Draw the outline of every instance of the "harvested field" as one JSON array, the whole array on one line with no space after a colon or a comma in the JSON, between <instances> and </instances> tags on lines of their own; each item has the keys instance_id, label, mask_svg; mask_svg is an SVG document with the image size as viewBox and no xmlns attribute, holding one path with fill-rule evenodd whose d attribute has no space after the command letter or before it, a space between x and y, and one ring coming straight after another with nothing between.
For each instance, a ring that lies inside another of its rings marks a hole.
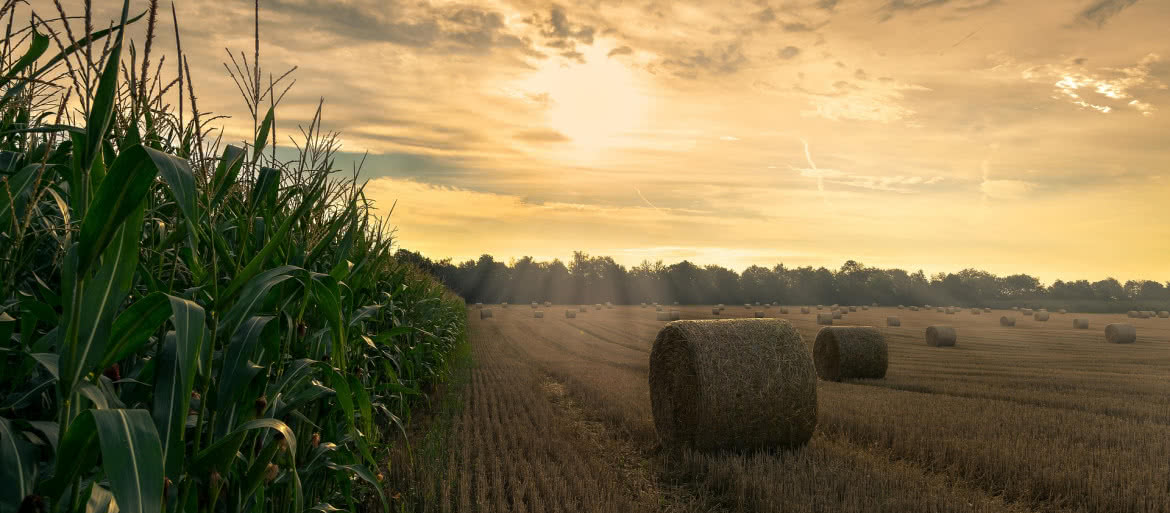
<instances>
[{"instance_id":1,"label":"harvested field","mask_svg":"<svg viewBox=\"0 0 1170 513\"><path fill-rule=\"evenodd\" d=\"M950 316L926 309L916 312L886 307L861 310L833 323L848 326L878 326L888 346L889 364L885 379L817 383L818 425L807 446L788 452L711 453L661 450L655 431L648 384L649 350L662 324L635 306L619 306L578 320L534 319L523 312L498 311L494 320L469 319L475 365L441 473L448 476L435 491L439 511L915 511L1166 512L1170 499L1170 323L1164 319L1128 319L1123 315L1078 314L1098 329L1074 329L1070 322L1038 322L1030 317L1018 318L1015 327L1000 327L1001 310L989 315ZM955 327L961 340L957 346L940 351L923 343L923 330L936 323ZM817 332L816 315L795 313L775 316L793 322L810 351ZM1138 338L1131 344L1106 344L1103 326L1124 321L1135 326ZM682 319L754 317L750 310L727 311L715 317L711 305L678 307ZM902 326L885 327L886 317L898 315Z\"/></svg>"}]
</instances>

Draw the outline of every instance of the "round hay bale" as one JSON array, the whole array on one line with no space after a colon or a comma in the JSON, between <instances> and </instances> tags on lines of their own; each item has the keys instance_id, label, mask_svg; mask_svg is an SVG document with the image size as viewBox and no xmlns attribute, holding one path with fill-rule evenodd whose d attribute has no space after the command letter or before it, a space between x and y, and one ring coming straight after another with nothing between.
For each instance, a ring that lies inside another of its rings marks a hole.
<instances>
[{"instance_id":1,"label":"round hay bale","mask_svg":"<svg viewBox=\"0 0 1170 513\"><path fill-rule=\"evenodd\" d=\"M602 305L599 304L595 304L594 307L595 310L599 310L598 311L602 309Z\"/></svg>"},{"instance_id":2,"label":"round hay bale","mask_svg":"<svg viewBox=\"0 0 1170 513\"><path fill-rule=\"evenodd\" d=\"M897 306L897 309L901 310L904 309L904 305L901 305L901 304Z\"/></svg>"},{"instance_id":3,"label":"round hay bale","mask_svg":"<svg viewBox=\"0 0 1170 513\"><path fill-rule=\"evenodd\" d=\"M763 318L765 317L765 313L762 311L758 311L754 312L754 317L757 318Z\"/></svg>"},{"instance_id":4,"label":"round hay bale","mask_svg":"<svg viewBox=\"0 0 1170 513\"><path fill-rule=\"evenodd\" d=\"M908 310L912 311L916 311L915 312L919 311L919 307L915 306L912 306L908 308L910 309Z\"/></svg>"},{"instance_id":5,"label":"round hay bale","mask_svg":"<svg viewBox=\"0 0 1170 513\"><path fill-rule=\"evenodd\" d=\"M869 310L869 306L867 305L862 305L862 310Z\"/></svg>"},{"instance_id":6,"label":"round hay bale","mask_svg":"<svg viewBox=\"0 0 1170 513\"><path fill-rule=\"evenodd\" d=\"M1050 318L1050 313L1046 311L1039 311L1034 313L1034 320L1042 322L1047 322Z\"/></svg>"},{"instance_id":7,"label":"round hay bale","mask_svg":"<svg viewBox=\"0 0 1170 513\"><path fill-rule=\"evenodd\" d=\"M551 307L552 305L551 301L544 301L544 306L547 307Z\"/></svg>"},{"instance_id":8,"label":"round hay bale","mask_svg":"<svg viewBox=\"0 0 1170 513\"><path fill-rule=\"evenodd\" d=\"M568 318L576 318L576 311L571 309L567 309L565 312L565 317Z\"/></svg>"},{"instance_id":9,"label":"round hay bale","mask_svg":"<svg viewBox=\"0 0 1170 513\"><path fill-rule=\"evenodd\" d=\"M871 327L826 327L820 329L815 339L813 353L815 367L820 378L829 381L840 381L844 379L883 379L888 369L888 347L879 329Z\"/></svg>"},{"instance_id":10,"label":"round hay bale","mask_svg":"<svg viewBox=\"0 0 1170 513\"><path fill-rule=\"evenodd\" d=\"M955 314L958 311L954 308L948 307L946 310L946 314L951 315Z\"/></svg>"},{"instance_id":11,"label":"round hay bale","mask_svg":"<svg viewBox=\"0 0 1170 513\"><path fill-rule=\"evenodd\" d=\"M579 306L578 308L578 312L580 313L584 313L587 312L587 307L585 306Z\"/></svg>"},{"instance_id":12,"label":"round hay bale","mask_svg":"<svg viewBox=\"0 0 1170 513\"><path fill-rule=\"evenodd\" d=\"M814 432L817 418L816 373L811 357L799 333L788 321L773 319L730 319L726 320L682 321L666 325L657 335L650 355L649 384L655 428L664 446L688 446L701 450L733 449L794 448L806 444Z\"/></svg>"},{"instance_id":13,"label":"round hay bale","mask_svg":"<svg viewBox=\"0 0 1170 513\"><path fill-rule=\"evenodd\" d=\"M832 325L834 317L832 314L826 313L817 313L817 325Z\"/></svg>"},{"instance_id":14,"label":"round hay bale","mask_svg":"<svg viewBox=\"0 0 1170 513\"><path fill-rule=\"evenodd\" d=\"M901 325L900 318L895 316L888 316L886 322L888 326L894 327L898 327Z\"/></svg>"},{"instance_id":15,"label":"round hay bale","mask_svg":"<svg viewBox=\"0 0 1170 513\"><path fill-rule=\"evenodd\" d=\"M1058 313L1062 314L1066 314L1068 313L1067 309L1062 308L1058 310Z\"/></svg>"},{"instance_id":16,"label":"round hay bale","mask_svg":"<svg viewBox=\"0 0 1170 513\"><path fill-rule=\"evenodd\" d=\"M821 310L823 309L823 305L818 304L817 306L816 304L816 308L817 310Z\"/></svg>"},{"instance_id":17,"label":"round hay bale","mask_svg":"<svg viewBox=\"0 0 1170 513\"><path fill-rule=\"evenodd\" d=\"M1158 313L1158 317L1161 318L1170 318L1170 311L1159 311Z\"/></svg>"},{"instance_id":18,"label":"round hay bale","mask_svg":"<svg viewBox=\"0 0 1170 513\"><path fill-rule=\"evenodd\" d=\"M1150 312L1146 311L1139 311L1138 314L1138 318L1143 319L1147 319L1151 317Z\"/></svg>"},{"instance_id":19,"label":"round hay bale","mask_svg":"<svg viewBox=\"0 0 1170 513\"><path fill-rule=\"evenodd\" d=\"M944 312L944 308L942 307L936 307L936 312Z\"/></svg>"},{"instance_id":20,"label":"round hay bale","mask_svg":"<svg viewBox=\"0 0 1170 513\"><path fill-rule=\"evenodd\" d=\"M988 307L985 307L983 310L984 313L991 313L992 311L992 309Z\"/></svg>"},{"instance_id":21,"label":"round hay bale","mask_svg":"<svg viewBox=\"0 0 1170 513\"><path fill-rule=\"evenodd\" d=\"M478 309L482 309L483 307L483 303L481 302L477 302L476 301L475 306Z\"/></svg>"},{"instance_id":22,"label":"round hay bale","mask_svg":"<svg viewBox=\"0 0 1170 513\"><path fill-rule=\"evenodd\" d=\"M531 308L534 309L538 308L538 303L534 302L531 303Z\"/></svg>"},{"instance_id":23,"label":"round hay bale","mask_svg":"<svg viewBox=\"0 0 1170 513\"><path fill-rule=\"evenodd\" d=\"M933 307L929 304L923 304L924 308L929 310L930 309Z\"/></svg>"},{"instance_id":24,"label":"round hay bale","mask_svg":"<svg viewBox=\"0 0 1170 513\"><path fill-rule=\"evenodd\" d=\"M491 318L493 317L493 314L491 308L487 309L479 310L480 318L480 319Z\"/></svg>"},{"instance_id":25,"label":"round hay bale","mask_svg":"<svg viewBox=\"0 0 1170 513\"><path fill-rule=\"evenodd\" d=\"M1089 329L1089 319L1078 318L1073 320L1073 329Z\"/></svg>"},{"instance_id":26,"label":"round hay bale","mask_svg":"<svg viewBox=\"0 0 1170 513\"><path fill-rule=\"evenodd\" d=\"M801 307L801 312L802 314L806 314L810 313L810 308L806 306L807 307Z\"/></svg>"},{"instance_id":27,"label":"round hay bale","mask_svg":"<svg viewBox=\"0 0 1170 513\"><path fill-rule=\"evenodd\" d=\"M1131 310L1127 312L1127 317L1132 318L1137 318L1138 316L1138 312L1134 310Z\"/></svg>"},{"instance_id":28,"label":"round hay bale","mask_svg":"<svg viewBox=\"0 0 1170 513\"><path fill-rule=\"evenodd\" d=\"M680 317L681 318L679 310L670 310L669 313L669 317L671 321L680 320Z\"/></svg>"},{"instance_id":29,"label":"round hay bale","mask_svg":"<svg viewBox=\"0 0 1170 513\"><path fill-rule=\"evenodd\" d=\"M1136 340L1136 329L1132 324L1116 323L1106 325L1105 332L1106 341L1110 343L1120 344L1125 343L1134 343Z\"/></svg>"},{"instance_id":30,"label":"round hay bale","mask_svg":"<svg viewBox=\"0 0 1170 513\"><path fill-rule=\"evenodd\" d=\"M835 303L830 306L833 308L837 308L841 305Z\"/></svg>"},{"instance_id":31,"label":"round hay bale","mask_svg":"<svg viewBox=\"0 0 1170 513\"><path fill-rule=\"evenodd\" d=\"M746 303L743 305L745 309L751 309L751 305L747 303Z\"/></svg>"},{"instance_id":32,"label":"round hay bale","mask_svg":"<svg viewBox=\"0 0 1170 513\"><path fill-rule=\"evenodd\" d=\"M1014 306L1010 308L1014 311L1017 311L1021 309L1017 306Z\"/></svg>"},{"instance_id":33,"label":"round hay bale","mask_svg":"<svg viewBox=\"0 0 1170 513\"><path fill-rule=\"evenodd\" d=\"M857 312L857 307L855 306L849 306L848 308L849 312Z\"/></svg>"},{"instance_id":34,"label":"round hay bale","mask_svg":"<svg viewBox=\"0 0 1170 513\"><path fill-rule=\"evenodd\" d=\"M955 346L957 338L955 328L947 326L935 325L927 327L925 335L927 345L934 347Z\"/></svg>"},{"instance_id":35,"label":"round hay bale","mask_svg":"<svg viewBox=\"0 0 1170 513\"><path fill-rule=\"evenodd\" d=\"M1024 308L1020 310L1020 313L1025 316L1029 316L1033 315L1033 310L1029 308Z\"/></svg>"},{"instance_id":36,"label":"round hay bale","mask_svg":"<svg viewBox=\"0 0 1170 513\"><path fill-rule=\"evenodd\" d=\"M843 314L839 311L834 311L830 314L833 320L834 319L841 319Z\"/></svg>"},{"instance_id":37,"label":"round hay bale","mask_svg":"<svg viewBox=\"0 0 1170 513\"><path fill-rule=\"evenodd\" d=\"M1000 325L1006 327L1014 327L1016 323L1016 318L1007 316L1001 316L1000 321Z\"/></svg>"},{"instance_id":38,"label":"round hay bale","mask_svg":"<svg viewBox=\"0 0 1170 513\"><path fill-rule=\"evenodd\" d=\"M786 307L782 307L779 309L779 313L781 314L785 314L785 315L789 313L789 309Z\"/></svg>"},{"instance_id":39,"label":"round hay bale","mask_svg":"<svg viewBox=\"0 0 1170 513\"><path fill-rule=\"evenodd\" d=\"M655 311L658 312L663 311L663 307L659 305L660 306L655 306Z\"/></svg>"},{"instance_id":40,"label":"round hay bale","mask_svg":"<svg viewBox=\"0 0 1170 513\"><path fill-rule=\"evenodd\" d=\"M504 302L500 304L503 309L507 309L509 305L507 302Z\"/></svg>"},{"instance_id":41,"label":"round hay bale","mask_svg":"<svg viewBox=\"0 0 1170 513\"><path fill-rule=\"evenodd\" d=\"M656 311L656 320L661 321L670 321L671 317L670 312L660 311Z\"/></svg>"},{"instance_id":42,"label":"round hay bale","mask_svg":"<svg viewBox=\"0 0 1170 513\"><path fill-rule=\"evenodd\" d=\"M640 308L645 308L647 307L646 303L642 302L641 304L640 302Z\"/></svg>"},{"instance_id":43,"label":"round hay bale","mask_svg":"<svg viewBox=\"0 0 1170 513\"><path fill-rule=\"evenodd\" d=\"M717 307L713 307L712 310L712 315L719 315L720 313L720 309Z\"/></svg>"},{"instance_id":44,"label":"round hay bale","mask_svg":"<svg viewBox=\"0 0 1170 513\"><path fill-rule=\"evenodd\" d=\"M544 312L540 310L536 310L538 311L534 311L534 318L543 318L544 316Z\"/></svg>"}]
</instances>

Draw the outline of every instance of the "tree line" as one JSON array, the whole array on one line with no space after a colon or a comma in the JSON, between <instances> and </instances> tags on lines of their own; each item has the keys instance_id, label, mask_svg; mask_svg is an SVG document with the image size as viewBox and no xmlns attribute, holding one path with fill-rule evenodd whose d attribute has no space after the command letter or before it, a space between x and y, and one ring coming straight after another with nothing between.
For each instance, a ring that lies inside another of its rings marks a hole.
<instances>
[{"instance_id":1,"label":"tree line","mask_svg":"<svg viewBox=\"0 0 1170 513\"><path fill-rule=\"evenodd\" d=\"M578 250L567 263L556 259L549 262L526 257L504 263L485 253L477 259L457 263L450 259L432 260L416 252L400 249L397 258L413 262L432 273L468 302L499 303L521 303L549 301L560 304L591 304L609 302L628 304L647 302L693 304L775 302L781 304L819 304L946 305L1003 307L1015 305L1058 306L1087 311L1116 311L1136 308L1161 309L1170 303L1170 284L1149 280L1130 280L1123 283L1115 279L1063 281L1059 279L1047 286L1034 276L1023 274L1000 276L976 269L928 275L921 270L881 269L850 260L835 270L824 267L750 266L740 273L718 265L700 266L686 260L668 265L646 261L629 269L607 256L593 256Z\"/></svg>"}]
</instances>

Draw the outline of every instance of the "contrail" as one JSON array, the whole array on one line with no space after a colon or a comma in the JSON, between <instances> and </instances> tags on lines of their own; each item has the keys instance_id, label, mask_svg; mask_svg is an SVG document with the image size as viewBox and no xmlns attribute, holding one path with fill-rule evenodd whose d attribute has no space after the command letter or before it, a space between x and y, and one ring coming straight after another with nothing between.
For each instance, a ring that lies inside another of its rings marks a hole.
<instances>
[{"instance_id":1,"label":"contrail","mask_svg":"<svg viewBox=\"0 0 1170 513\"><path fill-rule=\"evenodd\" d=\"M633 187L638 195L645 203L653 208L657 211L662 212L662 211L647 199L637 187Z\"/></svg>"},{"instance_id":2,"label":"contrail","mask_svg":"<svg viewBox=\"0 0 1170 513\"><path fill-rule=\"evenodd\" d=\"M813 161L807 140L800 138L801 142L803 143L805 155L810 168L816 172L818 190L824 203L828 205L827 198L825 194L824 181L823 176Z\"/></svg>"}]
</instances>

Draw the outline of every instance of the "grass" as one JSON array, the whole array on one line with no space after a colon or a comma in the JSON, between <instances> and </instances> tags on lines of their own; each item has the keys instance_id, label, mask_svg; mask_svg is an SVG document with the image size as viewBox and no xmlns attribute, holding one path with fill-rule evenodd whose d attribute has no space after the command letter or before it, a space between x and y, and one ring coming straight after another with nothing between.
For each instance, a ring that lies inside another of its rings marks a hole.
<instances>
[{"instance_id":1,"label":"grass","mask_svg":"<svg viewBox=\"0 0 1170 513\"><path fill-rule=\"evenodd\" d=\"M1140 334L1136 344L1119 346L1104 343L1103 325L1124 318L1117 314L1055 314L1047 324L1021 318L1015 328L999 327L1000 311L982 315L900 311L902 327L881 327L890 348L890 366L886 379L818 383L818 433L805 448L786 452L672 454L658 449L651 415L647 380L649 347L661 323L651 313L634 306L586 314L576 319L532 319L522 313L505 312L493 319L469 321L476 365L458 437L470 458L454 457L448 472L453 499L467 492L470 503L451 502L453 510L554 510L547 504L575 504L575 509L600 511L620 505L630 511L1010 511L1159 512L1170 502L1170 380L1164 370L1170 365L1170 319L1133 320ZM939 322L957 327L958 344L950 348L931 348L924 343L924 327ZM849 314L839 324L881 326L893 308L874 308ZM791 320L811 348L816 331L814 313L778 315ZM682 307L683 318L713 318L708 307ZM1092 330L1074 330L1072 317L1089 317ZM558 408L566 400L547 392L551 382L576 409ZM749 317L751 312L728 310L721 317ZM549 481L571 483L576 489L539 485ZM526 490L522 500L495 490ZM543 475L529 474L528 463L538 463ZM482 493L485 507L473 500Z\"/></svg>"},{"instance_id":2,"label":"grass","mask_svg":"<svg viewBox=\"0 0 1170 513\"><path fill-rule=\"evenodd\" d=\"M128 1L113 29L86 33L93 21L80 16L67 28L67 13L54 7L5 37L0 67L0 275L0 359L0 511L240 511L269 512L389 507L380 472L426 392L449 377L451 354L465 340L465 304L430 276L394 258L389 226L365 197L357 176L332 169L337 136L322 130L320 114L301 130L297 158L280 162L272 151L281 77L264 80L256 58L235 72L256 129L249 143L227 144L210 128L215 116L199 111L186 62L173 78L152 64L150 35L137 49L122 34L128 23L145 23L153 35L160 14L154 1L142 16L129 11ZM0 17L14 28L17 0L0 0Z\"/></svg>"}]
</instances>

